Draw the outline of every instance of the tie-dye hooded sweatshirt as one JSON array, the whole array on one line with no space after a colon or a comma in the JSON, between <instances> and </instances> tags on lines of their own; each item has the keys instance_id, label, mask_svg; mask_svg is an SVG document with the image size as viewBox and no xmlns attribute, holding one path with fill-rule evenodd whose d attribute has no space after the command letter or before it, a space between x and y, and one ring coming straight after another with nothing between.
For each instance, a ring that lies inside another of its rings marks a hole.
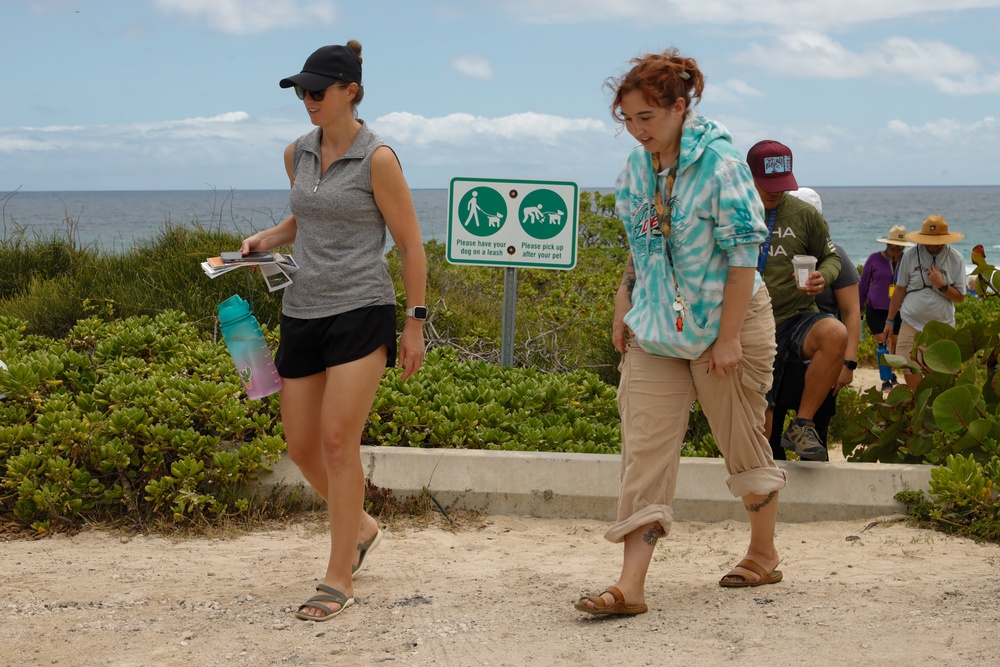
<instances>
[{"instance_id":1,"label":"tie-dye hooded sweatshirt","mask_svg":"<svg viewBox=\"0 0 1000 667\"><path fill-rule=\"evenodd\" d=\"M632 307L624 319L640 346L648 353L684 359L697 359L718 338L724 288L730 266L756 268L760 246L767 234L762 205L747 164L733 146L731 136L724 126L690 111L683 127L678 167L672 194L672 221L669 239L674 271L685 306L682 331L677 330L674 306L677 293L664 247L664 236L650 234L656 222L654 171L650 154L641 145L632 151L616 182L616 211L625 226L635 266L637 280L632 297ZM661 196L667 204L667 170L659 175ZM754 270L754 295L762 284L759 274Z\"/></svg>"}]
</instances>

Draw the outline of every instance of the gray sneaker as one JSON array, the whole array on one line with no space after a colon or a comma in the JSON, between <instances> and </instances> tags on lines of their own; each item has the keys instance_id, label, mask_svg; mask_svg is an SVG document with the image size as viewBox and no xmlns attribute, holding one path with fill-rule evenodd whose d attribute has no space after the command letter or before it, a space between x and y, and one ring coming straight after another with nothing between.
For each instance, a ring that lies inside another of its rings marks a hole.
<instances>
[{"instance_id":1,"label":"gray sneaker","mask_svg":"<svg viewBox=\"0 0 1000 667\"><path fill-rule=\"evenodd\" d=\"M817 461L829 461L828 452L823 445L812 421L803 419L795 418L788 427L782 437L781 442L783 449L794 451L802 460Z\"/></svg>"}]
</instances>

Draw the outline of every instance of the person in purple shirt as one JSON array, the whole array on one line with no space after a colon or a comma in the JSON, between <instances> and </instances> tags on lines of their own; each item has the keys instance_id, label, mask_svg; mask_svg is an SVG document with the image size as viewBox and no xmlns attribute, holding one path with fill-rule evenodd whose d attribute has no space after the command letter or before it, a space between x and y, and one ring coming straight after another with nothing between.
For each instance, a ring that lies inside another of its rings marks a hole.
<instances>
[{"instance_id":1,"label":"person in purple shirt","mask_svg":"<svg viewBox=\"0 0 1000 667\"><path fill-rule=\"evenodd\" d=\"M893 332L886 341L884 334L890 301L904 248L914 246L906 238L906 227L893 224L885 238L877 238L876 242L886 243L885 249L871 254L865 262L858 285L860 302L869 331L878 343L885 343L890 353L894 353L901 323L901 317L898 313L893 324ZM883 384L883 390L890 389L897 382L894 375L892 379Z\"/></svg>"}]
</instances>

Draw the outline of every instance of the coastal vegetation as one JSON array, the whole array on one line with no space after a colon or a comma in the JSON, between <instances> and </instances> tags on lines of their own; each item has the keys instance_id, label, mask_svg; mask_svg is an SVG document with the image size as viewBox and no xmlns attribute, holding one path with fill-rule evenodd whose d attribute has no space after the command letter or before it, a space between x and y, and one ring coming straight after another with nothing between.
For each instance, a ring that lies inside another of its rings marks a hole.
<instances>
[{"instance_id":1,"label":"coastal vegetation","mask_svg":"<svg viewBox=\"0 0 1000 667\"><path fill-rule=\"evenodd\" d=\"M291 506L260 495L251 482L285 450L276 396L248 401L218 331L216 305L236 292L250 301L270 343L275 345L281 293L269 293L259 277L243 270L209 280L198 266L208 257L238 246L240 239L217 229L165 226L157 236L122 254L109 254L74 242L73 237L30 238L17 234L0 241L0 357L7 365L0 377L0 519L42 533L94 521L129 523L136 526L201 525L279 515ZM621 450L615 396L618 354L610 343L611 303L624 264L626 243L619 222L612 217L613 196L584 192L582 196L577 268L571 271L518 269L514 365L500 366L504 269L450 265L441 244L428 241L428 358L420 374L403 383L396 368L387 370L365 430L365 445L614 453ZM915 394L899 387L890 393L842 391L831 433L849 460L926 463L936 466L929 498L915 491L903 498L916 517L979 537L1000 538L1000 463L1000 381L995 373L1000 349L1000 298L969 299L959 308L957 329L929 327L926 362L931 371ZM719 456L699 407L694 405L684 455ZM866 339L858 359L874 366L874 345ZM399 257L390 250L389 266L399 286Z\"/></svg>"}]
</instances>

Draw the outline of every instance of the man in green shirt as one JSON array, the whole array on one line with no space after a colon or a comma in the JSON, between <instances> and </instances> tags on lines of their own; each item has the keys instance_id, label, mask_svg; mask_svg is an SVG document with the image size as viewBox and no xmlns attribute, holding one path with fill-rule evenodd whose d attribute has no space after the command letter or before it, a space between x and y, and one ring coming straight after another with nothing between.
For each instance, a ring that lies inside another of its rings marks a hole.
<instances>
[{"instance_id":1,"label":"man in green shirt","mask_svg":"<svg viewBox=\"0 0 1000 667\"><path fill-rule=\"evenodd\" d=\"M754 145L748 153L747 160L765 210L765 219L770 231L769 237L762 245L758 267L770 294L776 326L777 355L774 364L772 387L768 395L770 406L781 385L783 370L789 360L799 359L807 365L804 388L795 418L785 431L781 443L784 449L793 450L804 460L828 461L828 453L815 429L812 419L840 375L848 338L846 328L837 318L819 311L814 298L841 273L841 261L832 241L824 218L812 205L785 194L799 188L792 172L792 152L777 141L765 140ZM797 287L791 260L797 255L809 255L817 259L816 269L810 273L804 289ZM772 426L768 410L766 428L768 436Z\"/></svg>"}]
</instances>

